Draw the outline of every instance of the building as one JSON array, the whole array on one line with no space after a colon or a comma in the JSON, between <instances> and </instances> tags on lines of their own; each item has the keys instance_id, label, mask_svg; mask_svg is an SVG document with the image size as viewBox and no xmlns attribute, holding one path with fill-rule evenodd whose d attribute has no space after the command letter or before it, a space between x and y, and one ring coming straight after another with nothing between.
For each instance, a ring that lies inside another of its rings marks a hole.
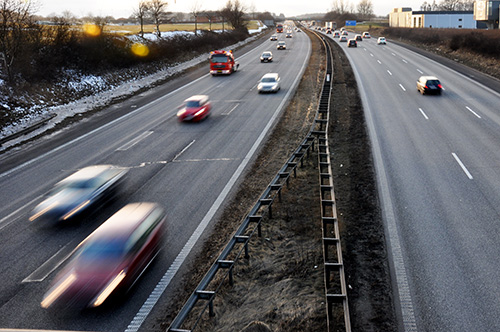
<instances>
[{"instance_id":1,"label":"building","mask_svg":"<svg viewBox=\"0 0 500 332\"><path fill-rule=\"evenodd\" d=\"M499 15L500 1L478 0L474 2L474 19L479 22L485 24L488 29L499 29Z\"/></svg>"},{"instance_id":2,"label":"building","mask_svg":"<svg viewBox=\"0 0 500 332\"><path fill-rule=\"evenodd\" d=\"M390 27L424 28L442 28L473 29L477 28L477 22L474 18L474 11L413 11L409 8L405 8L395 8L389 15L389 23Z\"/></svg>"}]
</instances>

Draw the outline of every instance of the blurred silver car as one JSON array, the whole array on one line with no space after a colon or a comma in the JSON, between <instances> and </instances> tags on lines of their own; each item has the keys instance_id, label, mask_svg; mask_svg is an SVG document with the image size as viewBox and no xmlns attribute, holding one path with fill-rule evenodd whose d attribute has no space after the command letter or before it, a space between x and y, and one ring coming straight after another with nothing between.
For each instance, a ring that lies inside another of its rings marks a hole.
<instances>
[{"instance_id":1,"label":"blurred silver car","mask_svg":"<svg viewBox=\"0 0 500 332\"><path fill-rule=\"evenodd\" d=\"M68 220L80 215L91 207L104 203L115 195L125 176L129 169L110 165L97 165L84 168L57 183L51 191L47 194L45 199L34 208L29 219L30 221L43 220L54 222L59 222Z\"/></svg>"},{"instance_id":2,"label":"blurred silver car","mask_svg":"<svg viewBox=\"0 0 500 332\"><path fill-rule=\"evenodd\" d=\"M266 73L261 79L258 84L257 89L259 93L270 92L275 92L277 93L280 89L280 78L278 73Z\"/></svg>"}]
</instances>

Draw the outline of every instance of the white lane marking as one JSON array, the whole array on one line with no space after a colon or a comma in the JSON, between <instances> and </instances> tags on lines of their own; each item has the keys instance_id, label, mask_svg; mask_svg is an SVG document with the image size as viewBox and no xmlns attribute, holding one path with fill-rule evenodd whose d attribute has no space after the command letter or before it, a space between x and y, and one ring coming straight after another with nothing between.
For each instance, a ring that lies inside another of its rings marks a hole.
<instances>
[{"instance_id":1,"label":"white lane marking","mask_svg":"<svg viewBox=\"0 0 500 332\"><path fill-rule=\"evenodd\" d=\"M416 69L420 74L424 74L424 72L418 69Z\"/></svg>"},{"instance_id":2,"label":"white lane marking","mask_svg":"<svg viewBox=\"0 0 500 332\"><path fill-rule=\"evenodd\" d=\"M473 178L471 174L459 158L455 153L452 153L453 156L462 169L468 177L468 178L472 180Z\"/></svg>"},{"instance_id":3,"label":"white lane marking","mask_svg":"<svg viewBox=\"0 0 500 332\"><path fill-rule=\"evenodd\" d=\"M196 140L194 140L192 141L176 155L173 160L175 162L186 150L194 144Z\"/></svg>"},{"instance_id":4,"label":"white lane marking","mask_svg":"<svg viewBox=\"0 0 500 332\"><path fill-rule=\"evenodd\" d=\"M229 115L241 104L237 103L235 106L228 111L223 113L220 114L222 115Z\"/></svg>"},{"instance_id":5,"label":"white lane marking","mask_svg":"<svg viewBox=\"0 0 500 332\"><path fill-rule=\"evenodd\" d=\"M11 213L0 220L0 230L1 230L5 227L11 224L17 218L12 218L11 220L7 222L8 219L22 211L28 206L39 199L39 197L37 197L21 207Z\"/></svg>"},{"instance_id":6,"label":"white lane marking","mask_svg":"<svg viewBox=\"0 0 500 332\"><path fill-rule=\"evenodd\" d=\"M117 149L115 150L118 151L125 151L129 149L152 134L154 132L150 131L145 131L147 132L144 132L137 137L128 142Z\"/></svg>"},{"instance_id":7,"label":"white lane marking","mask_svg":"<svg viewBox=\"0 0 500 332\"><path fill-rule=\"evenodd\" d=\"M301 69L284 98L274 113L270 120L238 167L201 222L167 271L126 329L125 332L137 332L146 318L150 313L175 275L178 271L190 252L201 236L211 220L226 198L232 188L236 183L239 177L264 139L289 99L292 92L294 93L299 81L304 73L307 62L311 54L311 45L309 44L308 54L304 61Z\"/></svg>"},{"instance_id":8,"label":"white lane marking","mask_svg":"<svg viewBox=\"0 0 500 332\"><path fill-rule=\"evenodd\" d=\"M471 107L466 106L467 111L468 110L476 116L476 117L480 118L482 117L470 108Z\"/></svg>"},{"instance_id":9,"label":"white lane marking","mask_svg":"<svg viewBox=\"0 0 500 332\"><path fill-rule=\"evenodd\" d=\"M152 105L160 102L161 101L198 82L205 78L211 75L208 73L182 86L159 98L154 100L149 103L106 124L72 140L49 151L35 158L28 161L5 172L0 174L0 178L7 176L16 171L34 163L42 159L51 155L56 152L65 148L75 143L83 140L105 129L114 125L119 122L136 114L143 110L148 108ZM247 53L239 57L240 59L248 54Z\"/></svg>"},{"instance_id":10,"label":"white lane marking","mask_svg":"<svg viewBox=\"0 0 500 332\"><path fill-rule=\"evenodd\" d=\"M396 54L394 53L390 53L394 56L396 56Z\"/></svg>"},{"instance_id":11,"label":"white lane marking","mask_svg":"<svg viewBox=\"0 0 500 332\"><path fill-rule=\"evenodd\" d=\"M381 64L383 63L379 60L376 61L380 64Z\"/></svg>"},{"instance_id":12,"label":"white lane marking","mask_svg":"<svg viewBox=\"0 0 500 332\"><path fill-rule=\"evenodd\" d=\"M403 62L407 64L409 62L404 59L402 59Z\"/></svg>"},{"instance_id":13,"label":"white lane marking","mask_svg":"<svg viewBox=\"0 0 500 332\"><path fill-rule=\"evenodd\" d=\"M390 76L394 76L393 75L388 69L387 71Z\"/></svg>"},{"instance_id":14,"label":"white lane marking","mask_svg":"<svg viewBox=\"0 0 500 332\"><path fill-rule=\"evenodd\" d=\"M65 250L67 249L68 245L66 245L59 250L49 259L26 278L22 280L23 283L36 282L40 282L46 279L48 275L49 275L69 258L73 253L76 249L76 247L68 253L64 254ZM64 256L62 258L58 257L62 255Z\"/></svg>"},{"instance_id":15,"label":"white lane marking","mask_svg":"<svg viewBox=\"0 0 500 332\"><path fill-rule=\"evenodd\" d=\"M426 120L429 120L428 116L426 115L424 111L420 108L419 109L419 110Z\"/></svg>"},{"instance_id":16,"label":"white lane marking","mask_svg":"<svg viewBox=\"0 0 500 332\"><path fill-rule=\"evenodd\" d=\"M371 52L370 55L371 57L375 57L374 56Z\"/></svg>"},{"instance_id":17,"label":"white lane marking","mask_svg":"<svg viewBox=\"0 0 500 332\"><path fill-rule=\"evenodd\" d=\"M403 91L407 91L406 90L402 84L399 84L399 85Z\"/></svg>"},{"instance_id":18,"label":"white lane marking","mask_svg":"<svg viewBox=\"0 0 500 332\"><path fill-rule=\"evenodd\" d=\"M404 332L417 332L417 327L409 284L401 244L394 207L387 177L387 171L385 167L380 145L373 118L373 112L371 111L367 96L359 73L354 65L352 68L360 88L360 92L362 101L365 111L367 126L373 143L372 147L379 189L381 196L383 217L386 222L388 235L386 239L388 243L388 247L392 255L392 261L394 269L395 281L399 297L399 305L401 309ZM350 58L349 52L346 57Z\"/></svg>"}]
</instances>

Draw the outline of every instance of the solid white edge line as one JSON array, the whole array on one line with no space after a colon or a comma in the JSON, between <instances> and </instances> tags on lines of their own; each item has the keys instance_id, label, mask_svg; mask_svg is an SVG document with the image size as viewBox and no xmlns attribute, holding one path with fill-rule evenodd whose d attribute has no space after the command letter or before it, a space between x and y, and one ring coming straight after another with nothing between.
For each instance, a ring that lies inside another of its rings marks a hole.
<instances>
[{"instance_id":1,"label":"solid white edge line","mask_svg":"<svg viewBox=\"0 0 500 332\"><path fill-rule=\"evenodd\" d=\"M377 179L377 186L379 190L381 201L381 208L387 232L387 237L389 254L392 256L392 260L397 291L403 326L405 332L418 332L416 322L413 305L401 244L393 205L391 196L385 167L371 109L363 85L360 75L355 66L352 67L358 86L365 113L367 125L372 144L372 149ZM346 55L352 63L350 54L347 51ZM396 307L399 303L395 303Z\"/></svg>"},{"instance_id":2,"label":"solid white edge line","mask_svg":"<svg viewBox=\"0 0 500 332\"><path fill-rule=\"evenodd\" d=\"M454 153L452 153L452 154L455 159L467 176L468 178L472 180L473 178L471 174L462 162L458 156Z\"/></svg>"},{"instance_id":3,"label":"solid white edge line","mask_svg":"<svg viewBox=\"0 0 500 332\"><path fill-rule=\"evenodd\" d=\"M264 139L281 112L282 109L286 104L292 92L294 92L304 72L311 53L311 45L309 42L308 47L308 54L303 63L300 73L296 77L289 90L260 135L220 194L187 242L167 271L148 298L142 306L125 331L126 332L137 332L146 318L150 313L169 284L190 252L215 214L222 204L239 177Z\"/></svg>"},{"instance_id":4,"label":"solid white edge line","mask_svg":"<svg viewBox=\"0 0 500 332\"><path fill-rule=\"evenodd\" d=\"M404 91L406 91L406 90L402 84L399 84L400 88Z\"/></svg>"}]
</instances>

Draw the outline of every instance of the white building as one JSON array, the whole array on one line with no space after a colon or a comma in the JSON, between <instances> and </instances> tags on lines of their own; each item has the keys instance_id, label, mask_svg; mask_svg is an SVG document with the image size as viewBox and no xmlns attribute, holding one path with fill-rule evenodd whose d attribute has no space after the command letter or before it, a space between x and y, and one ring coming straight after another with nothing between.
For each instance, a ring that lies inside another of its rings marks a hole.
<instances>
[{"instance_id":1,"label":"white building","mask_svg":"<svg viewBox=\"0 0 500 332\"><path fill-rule=\"evenodd\" d=\"M473 29L477 28L477 22L474 18L474 11L412 11L411 8L395 8L389 15L389 26L394 27L421 28L444 28Z\"/></svg>"}]
</instances>

